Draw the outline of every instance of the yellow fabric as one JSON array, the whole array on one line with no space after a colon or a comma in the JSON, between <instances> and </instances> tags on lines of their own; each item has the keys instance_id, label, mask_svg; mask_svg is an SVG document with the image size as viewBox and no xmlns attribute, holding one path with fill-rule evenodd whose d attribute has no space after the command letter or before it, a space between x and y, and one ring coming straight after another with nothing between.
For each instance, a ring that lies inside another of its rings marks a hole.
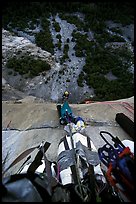
<instances>
[{"instance_id":1,"label":"yellow fabric","mask_svg":"<svg viewBox=\"0 0 136 204\"><path fill-rule=\"evenodd\" d=\"M80 120L81 121L78 121L76 125L77 125L78 128L85 128L85 126L84 122Z\"/></svg>"},{"instance_id":2,"label":"yellow fabric","mask_svg":"<svg viewBox=\"0 0 136 204\"><path fill-rule=\"evenodd\" d=\"M75 124L72 125L72 133L74 133L84 129L85 127L85 125L83 121L81 120L77 122L75 126Z\"/></svg>"},{"instance_id":3,"label":"yellow fabric","mask_svg":"<svg viewBox=\"0 0 136 204\"><path fill-rule=\"evenodd\" d=\"M63 92L66 94L64 95L68 95L69 94L68 91Z\"/></svg>"}]
</instances>

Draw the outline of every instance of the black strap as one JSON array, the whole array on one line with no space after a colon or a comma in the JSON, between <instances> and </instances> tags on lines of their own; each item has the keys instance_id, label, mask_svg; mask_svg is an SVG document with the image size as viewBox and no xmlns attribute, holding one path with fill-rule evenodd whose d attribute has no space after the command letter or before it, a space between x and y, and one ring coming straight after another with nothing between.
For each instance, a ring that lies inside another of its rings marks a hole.
<instances>
[{"instance_id":1,"label":"black strap","mask_svg":"<svg viewBox=\"0 0 136 204\"><path fill-rule=\"evenodd\" d=\"M70 149L66 138L65 136L63 142L64 140L64 143L65 149L68 150Z\"/></svg>"},{"instance_id":2,"label":"black strap","mask_svg":"<svg viewBox=\"0 0 136 204\"><path fill-rule=\"evenodd\" d=\"M124 131L126 131L127 134L130 134L128 135L134 139L134 122L128 117L123 113L117 113L116 116L115 120L116 120L121 127L122 127Z\"/></svg>"},{"instance_id":3,"label":"black strap","mask_svg":"<svg viewBox=\"0 0 136 204\"><path fill-rule=\"evenodd\" d=\"M28 155L34 151L35 149L39 147L40 146L37 146L30 148L26 150L17 157L8 167L8 168L5 169L3 173L3 175L12 167L23 159Z\"/></svg>"},{"instance_id":4,"label":"black strap","mask_svg":"<svg viewBox=\"0 0 136 204\"><path fill-rule=\"evenodd\" d=\"M76 169L75 165L71 165L73 166L70 166L72 172L72 176L74 181L74 184L78 184L78 181L76 173L76 170L75 167Z\"/></svg>"},{"instance_id":5,"label":"black strap","mask_svg":"<svg viewBox=\"0 0 136 204\"><path fill-rule=\"evenodd\" d=\"M95 203L96 201L96 195L95 186L96 188L95 184L95 180L94 169L93 165L90 165L90 163L88 168L89 178L89 187L91 194L92 201Z\"/></svg>"},{"instance_id":6,"label":"black strap","mask_svg":"<svg viewBox=\"0 0 136 204\"><path fill-rule=\"evenodd\" d=\"M18 173L20 173L23 168L23 167L26 163L31 157L31 155L29 155L25 161L23 163L17 172Z\"/></svg>"},{"instance_id":7,"label":"black strap","mask_svg":"<svg viewBox=\"0 0 136 204\"><path fill-rule=\"evenodd\" d=\"M89 137L87 135L87 144L89 148L90 150L91 148L91 142Z\"/></svg>"},{"instance_id":8,"label":"black strap","mask_svg":"<svg viewBox=\"0 0 136 204\"><path fill-rule=\"evenodd\" d=\"M27 171L27 173L34 173L35 171L42 163L41 161L43 157L43 152L40 150L37 154L35 158L29 167ZM44 151L46 152L49 147L51 143L47 142L44 144Z\"/></svg>"},{"instance_id":9,"label":"black strap","mask_svg":"<svg viewBox=\"0 0 136 204\"><path fill-rule=\"evenodd\" d=\"M66 136L64 136L60 141L60 143L59 144L63 142L64 142L64 146L66 150L69 150L70 149L67 141Z\"/></svg>"},{"instance_id":10,"label":"black strap","mask_svg":"<svg viewBox=\"0 0 136 204\"><path fill-rule=\"evenodd\" d=\"M77 178L76 173L75 165L71 165L73 166L70 166L72 172L72 176L75 184L79 183L78 182ZM66 137L66 136L62 138L61 143L63 140L64 144L66 150L70 150Z\"/></svg>"},{"instance_id":11,"label":"black strap","mask_svg":"<svg viewBox=\"0 0 136 204\"><path fill-rule=\"evenodd\" d=\"M42 164L42 160L41 162L43 155L41 151L39 151L35 157L35 158L31 164L30 165L27 171L28 175L30 172L30 174L35 172L35 170Z\"/></svg>"}]
</instances>

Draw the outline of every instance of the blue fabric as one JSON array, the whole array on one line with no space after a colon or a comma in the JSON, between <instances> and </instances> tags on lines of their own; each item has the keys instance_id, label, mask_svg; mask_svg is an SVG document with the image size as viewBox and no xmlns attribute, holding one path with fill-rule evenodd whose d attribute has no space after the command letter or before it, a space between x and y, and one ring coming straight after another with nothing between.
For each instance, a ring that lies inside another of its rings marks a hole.
<instances>
[{"instance_id":1,"label":"blue fabric","mask_svg":"<svg viewBox=\"0 0 136 204\"><path fill-rule=\"evenodd\" d=\"M78 121L83 121L84 123L84 121L79 115L75 120L76 124Z\"/></svg>"},{"instance_id":2,"label":"blue fabric","mask_svg":"<svg viewBox=\"0 0 136 204\"><path fill-rule=\"evenodd\" d=\"M63 118L64 117L67 116L67 113L68 113L68 115L72 115L72 111L67 101L65 102L64 103L61 109L61 117ZM66 113L66 112L68 112Z\"/></svg>"}]
</instances>

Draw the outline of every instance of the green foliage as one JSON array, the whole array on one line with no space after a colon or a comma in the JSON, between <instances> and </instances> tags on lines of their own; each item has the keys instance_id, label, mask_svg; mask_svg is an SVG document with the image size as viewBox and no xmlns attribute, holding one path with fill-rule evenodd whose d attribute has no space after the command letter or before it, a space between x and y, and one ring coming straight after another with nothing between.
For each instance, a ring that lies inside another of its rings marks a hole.
<instances>
[{"instance_id":1,"label":"green foliage","mask_svg":"<svg viewBox=\"0 0 136 204\"><path fill-rule=\"evenodd\" d=\"M57 45L59 50L61 50L61 43L59 41Z\"/></svg>"},{"instance_id":2,"label":"green foliage","mask_svg":"<svg viewBox=\"0 0 136 204\"><path fill-rule=\"evenodd\" d=\"M74 31L72 34L72 35L76 42L75 49L75 53L77 57L81 57L85 56L85 53L90 52L94 43L88 40L87 37L88 37L87 34L82 34L78 32Z\"/></svg>"},{"instance_id":3,"label":"green foliage","mask_svg":"<svg viewBox=\"0 0 136 204\"><path fill-rule=\"evenodd\" d=\"M83 84L84 76L84 72L82 70L80 74L79 75L79 76L77 80L78 86L83 87L84 85Z\"/></svg>"},{"instance_id":4,"label":"green foliage","mask_svg":"<svg viewBox=\"0 0 136 204\"><path fill-rule=\"evenodd\" d=\"M37 45L38 46L42 48L42 49L47 51L53 54L54 52L54 46L52 41L51 34L48 32L42 31L40 32L35 35L35 39L37 39L35 41Z\"/></svg>"},{"instance_id":5,"label":"green foliage","mask_svg":"<svg viewBox=\"0 0 136 204\"><path fill-rule=\"evenodd\" d=\"M67 77L66 82L70 82L70 79L68 78Z\"/></svg>"},{"instance_id":6,"label":"green foliage","mask_svg":"<svg viewBox=\"0 0 136 204\"><path fill-rule=\"evenodd\" d=\"M15 72L20 72L18 73L22 75L26 74L31 78L36 76L40 74L38 73L44 72L50 69L51 68L49 64L48 65L45 61L38 59L36 60L29 56L25 56L24 58L20 59L19 59L16 57L14 57L8 60L6 65L8 68L12 68Z\"/></svg>"},{"instance_id":7,"label":"green foliage","mask_svg":"<svg viewBox=\"0 0 136 204\"><path fill-rule=\"evenodd\" d=\"M109 41L110 42L125 42L125 40L121 37L117 35L111 35Z\"/></svg>"},{"instance_id":8,"label":"green foliage","mask_svg":"<svg viewBox=\"0 0 136 204\"><path fill-rule=\"evenodd\" d=\"M62 59L61 57L60 62L62 65L65 61L65 60L69 58L68 54L69 46L70 45L66 44L64 46L63 54L64 52Z\"/></svg>"},{"instance_id":9,"label":"green foliage","mask_svg":"<svg viewBox=\"0 0 136 204\"><path fill-rule=\"evenodd\" d=\"M66 20L68 23L73 24L77 27L78 30L82 30L84 26L84 24L77 16L67 15L65 15L64 13L59 15L61 19Z\"/></svg>"},{"instance_id":10,"label":"green foliage","mask_svg":"<svg viewBox=\"0 0 136 204\"><path fill-rule=\"evenodd\" d=\"M9 72L8 70L8 75L12 75L13 73L13 71L11 69Z\"/></svg>"},{"instance_id":11,"label":"green foliage","mask_svg":"<svg viewBox=\"0 0 136 204\"><path fill-rule=\"evenodd\" d=\"M109 29L111 30L111 31L119 34L122 35L123 33L121 29L114 27Z\"/></svg>"},{"instance_id":12,"label":"green foliage","mask_svg":"<svg viewBox=\"0 0 136 204\"><path fill-rule=\"evenodd\" d=\"M68 37L67 39L67 43L71 42L70 41Z\"/></svg>"},{"instance_id":13,"label":"green foliage","mask_svg":"<svg viewBox=\"0 0 136 204\"><path fill-rule=\"evenodd\" d=\"M60 32L61 29L59 23L55 21L53 24L54 27L56 32Z\"/></svg>"},{"instance_id":14,"label":"green foliage","mask_svg":"<svg viewBox=\"0 0 136 204\"><path fill-rule=\"evenodd\" d=\"M104 31L100 34L96 34L95 32L94 36L97 42L102 46L104 46L106 43L111 42L125 42L125 40L121 37L117 35L112 35L106 31Z\"/></svg>"},{"instance_id":15,"label":"green foliage","mask_svg":"<svg viewBox=\"0 0 136 204\"><path fill-rule=\"evenodd\" d=\"M125 46L115 49L110 48L106 48L100 45L96 44L94 49L92 49L91 54L87 53L86 59L86 63L83 68L83 71L87 74L79 76L78 80L78 84L82 86L82 81L85 80L87 84L91 89L93 86L96 96L94 100L112 100L122 98L126 98L131 96L134 94L133 85L133 74L128 71L129 66L130 67L133 57L133 55L131 51ZM117 76L117 80L110 81L104 76L110 71L112 71L113 75Z\"/></svg>"},{"instance_id":16,"label":"green foliage","mask_svg":"<svg viewBox=\"0 0 136 204\"><path fill-rule=\"evenodd\" d=\"M102 25L105 20L111 20L122 23L124 25L134 23L134 2L98 2L94 3L72 2L65 2L64 4L61 2L23 2L17 1L19 2L8 2L5 7L4 5L2 11L2 26L5 28L9 22L14 22L20 20L23 22L26 19L36 20L38 18L43 16L47 18L50 14L50 13L54 14L58 12L61 12L63 16L68 22L73 23L79 28L79 29L83 27L84 23L79 20L80 19L75 16L70 16L64 15L66 11L68 13L76 12L77 11L82 12L85 14L85 18L84 22L96 29L96 27L101 29Z\"/></svg>"},{"instance_id":17,"label":"green foliage","mask_svg":"<svg viewBox=\"0 0 136 204\"><path fill-rule=\"evenodd\" d=\"M57 38L60 40L61 40L61 35L59 34L57 34L56 37Z\"/></svg>"},{"instance_id":18,"label":"green foliage","mask_svg":"<svg viewBox=\"0 0 136 204\"><path fill-rule=\"evenodd\" d=\"M97 15L97 19L104 20L112 20L116 22L121 23L124 25L126 25L130 24L134 22L134 3L132 2L103 2L99 2L95 4L97 5L97 11L96 9Z\"/></svg>"},{"instance_id":19,"label":"green foliage","mask_svg":"<svg viewBox=\"0 0 136 204\"><path fill-rule=\"evenodd\" d=\"M97 2L93 3L73 2L66 2L63 4L60 2L38 2L16 2L12 3L8 2L7 6L5 6L2 12L2 27L10 31L12 29L7 27L9 22L13 28L17 27L21 30L23 30L27 27L34 28L34 24L38 23L38 18L41 21L42 31L36 34L35 33L36 44L43 49L48 51L54 54L54 47L51 34L49 29L50 23L47 19L51 15L55 16L57 12L62 19L66 20L76 26L78 31L72 33L72 42L76 42L75 51L76 57L86 57L86 63L83 68L83 72L81 72L77 81L78 85L82 87L85 80L88 86L94 88L97 100L113 100L113 99L130 97L134 94L133 85L133 75L128 70L132 62L134 64L134 57L131 51L126 48L126 46L119 48L113 49L109 47L105 48L105 44L109 42L124 42L124 39L116 35L112 35L104 30L106 29L105 20L112 20L125 26L134 23L134 6L133 2ZM8 61L8 66L21 74L27 74L32 77L43 71L46 66L44 67L41 62L37 62L29 58L29 59L23 61L14 58ZM88 41L86 33L85 35L78 32L83 30L87 32L89 30L94 31L94 41ZM63 63L68 57L68 52L69 48L68 44L65 44L63 52L64 54L59 63ZM110 70L117 78L118 80L110 81L104 77ZM83 23L77 16L73 16L72 12L78 12L76 11L84 13L85 17ZM60 32L60 27L58 23L54 21L54 25L56 32ZM59 34L56 36L59 40L57 45L60 50L61 48L61 35ZM111 31L121 34L123 33L117 28L111 28ZM31 19L31 25L27 24ZM66 43L70 43L68 39Z\"/></svg>"},{"instance_id":20,"label":"green foliage","mask_svg":"<svg viewBox=\"0 0 136 204\"><path fill-rule=\"evenodd\" d=\"M35 34L35 42L37 45L38 46L47 51L51 53L52 54L54 54L54 46L51 34L49 28L50 23L49 22L46 17L42 17L41 20L41 25L43 29L43 31L39 31L41 32Z\"/></svg>"}]
</instances>

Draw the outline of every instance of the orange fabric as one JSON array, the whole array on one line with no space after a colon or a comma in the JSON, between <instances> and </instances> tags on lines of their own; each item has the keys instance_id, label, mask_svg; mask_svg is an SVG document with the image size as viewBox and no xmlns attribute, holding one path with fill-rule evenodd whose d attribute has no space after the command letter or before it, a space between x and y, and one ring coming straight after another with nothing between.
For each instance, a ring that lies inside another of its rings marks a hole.
<instances>
[{"instance_id":1,"label":"orange fabric","mask_svg":"<svg viewBox=\"0 0 136 204\"><path fill-rule=\"evenodd\" d=\"M133 159L134 157L133 152L132 154L129 147L125 147L123 151L119 154L119 158L121 158L125 155L131 155Z\"/></svg>"}]
</instances>

